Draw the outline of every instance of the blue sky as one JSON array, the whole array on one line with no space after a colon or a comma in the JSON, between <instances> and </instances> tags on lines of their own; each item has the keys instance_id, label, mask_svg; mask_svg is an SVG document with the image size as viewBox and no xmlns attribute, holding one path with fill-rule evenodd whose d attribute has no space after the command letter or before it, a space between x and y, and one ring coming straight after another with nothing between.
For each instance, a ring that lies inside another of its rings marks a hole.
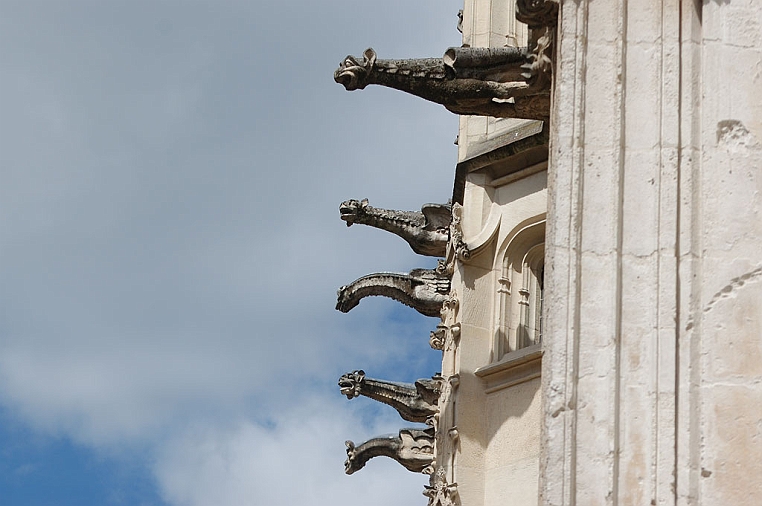
<instances>
[{"instance_id":1,"label":"blue sky","mask_svg":"<svg viewBox=\"0 0 762 506\"><path fill-rule=\"evenodd\" d=\"M435 260L414 255L401 239L363 226L347 228L338 216L338 204L347 198L368 198L374 206L411 210L450 198L456 158L457 117L438 106L391 90L372 88L348 94L331 76L341 59L373 45L380 58L437 57L459 42L456 1L116 1L0 0L0 369L0 504L5 506L106 504L187 506L288 505L317 500L336 505L426 504L420 493L426 480L385 459L376 459L354 476L343 475L344 439L359 441L407 426L392 409L365 399L346 401L335 382L342 373L361 367L372 377L408 382L438 372L440 356L428 347L428 333L437 323L391 301L373 297L345 315L334 310L336 288L366 273L432 266Z\"/></svg>"}]
</instances>

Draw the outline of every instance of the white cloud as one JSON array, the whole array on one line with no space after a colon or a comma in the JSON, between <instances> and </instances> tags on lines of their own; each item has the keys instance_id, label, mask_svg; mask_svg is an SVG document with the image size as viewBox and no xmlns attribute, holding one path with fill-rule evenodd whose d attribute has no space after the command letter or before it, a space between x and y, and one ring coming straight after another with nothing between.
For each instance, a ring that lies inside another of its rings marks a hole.
<instances>
[{"instance_id":1,"label":"white cloud","mask_svg":"<svg viewBox=\"0 0 762 506\"><path fill-rule=\"evenodd\" d=\"M154 468L164 499L177 506L290 506L300 504L315 504L381 506L392 504L410 506L426 504L421 494L428 477L410 473L391 459L380 457L371 460L365 468L351 476L343 475L344 446L343 442L354 430L357 443L369 437L396 430L406 423L381 416L372 427L356 434L360 426L358 412L332 400L315 398L302 404L297 400L277 414L272 424L268 427L245 421L223 427L204 426L191 428L174 438L158 454Z\"/></svg>"}]
</instances>

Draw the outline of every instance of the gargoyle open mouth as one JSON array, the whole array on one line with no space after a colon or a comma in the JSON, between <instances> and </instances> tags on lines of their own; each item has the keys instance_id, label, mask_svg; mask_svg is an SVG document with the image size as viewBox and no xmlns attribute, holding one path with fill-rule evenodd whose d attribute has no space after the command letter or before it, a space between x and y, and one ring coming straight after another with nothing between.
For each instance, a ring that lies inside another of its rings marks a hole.
<instances>
[{"instance_id":1,"label":"gargoyle open mouth","mask_svg":"<svg viewBox=\"0 0 762 506\"><path fill-rule=\"evenodd\" d=\"M353 69L357 69L359 67L355 66L356 67L349 67L337 70L334 75L334 78L336 82L344 86L346 90L353 91L359 88L357 75L353 73Z\"/></svg>"},{"instance_id":2,"label":"gargoyle open mouth","mask_svg":"<svg viewBox=\"0 0 762 506\"><path fill-rule=\"evenodd\" d=\"M350 199L341 203L339 208L340 214L340 218L346 222L347 226L351 226L358 218L360 213L368 206L368 199L363 199L362 201L354 199Z\"/></svg>"},{"instance_id":3,"label":"gargoyle open mouth","mask_svg":"<svg viewBox=\"0 0 762 506\"><path fill-rule=\"evenodd\" d=\"M341 394L346 396L350 399L354 397L355 391L354 384L349 381L340 381L339 384Z\"/></svg>"},{"instance_id":4,"label":"gargoyle open mouth","mask_svg":"<svg viewBox=\"0 0 762 506\"><path fill-rule=\"evenodd\" d=\"M347 91L352 91L364 88L367 84L367 78L376 60L376 53L372 48L368 48L363 54L363 60L361 61L350 55L346 56L334 74L334 80L338 83L343 85Z\"/></svg>"},{"instance_id":5,"label":"gargoyle open mouth","mask_svg":"<svg viewBox=\"0 0 762 506\"><path fill-rule=\"evenodd\" d=\"M355 207L346 206L342 205L339 210L340 210L340 218L346 222L347 226L351 226L354 222L356 211Z\"/></svg>"},{"instance_id":6,"label":"gargoyle open mouth","mask_svg":"<svg viewBox=\"0 0 762 506\"><path fill-rule=\"evenodd\" d=\"M345 374L339 379L338 384L341 394L346 396L348 399L352 399L360 395L360 391L361 385L365 377L365 372L361 370L357 370L350 373Z\"/></svg>"}]
</instances>

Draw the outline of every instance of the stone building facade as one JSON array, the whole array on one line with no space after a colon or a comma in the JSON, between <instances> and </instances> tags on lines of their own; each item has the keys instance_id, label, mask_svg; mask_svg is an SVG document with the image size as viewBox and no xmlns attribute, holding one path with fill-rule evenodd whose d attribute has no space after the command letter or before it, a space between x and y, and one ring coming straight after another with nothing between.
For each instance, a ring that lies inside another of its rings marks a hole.
<instances>
[{"instance_id":1,"label":"stone building facade","mask_svg":"<svg viewBox=\"0 0 762 506\"><path fill-rule=\"evenodd\" d=\"M405 238L417 253L443 258L436 269L366 276L340 290L338 309L348 310L366 295L386 295L442 320L429 336L432 347L442 351L442 372L411 385L367 379L360 370L343 376L339 385L346 396L365 395L395 407L405 420L427 424L358 445L348 443L347 472L354 472L375 456L393 457L411 471L431 474L425 492L430 506L565 505L762 505L762 0L563 0L466 0L459 21L464 47L447 49L442 58L381 61L371 49L359 58L347 57L334 78L352 91L374 83L421 96L460 115L459 149L452 203L424 206L420 212L388 211L355 201L342 203L342 219L388 230Z\"/></svg>"}]
</instances>

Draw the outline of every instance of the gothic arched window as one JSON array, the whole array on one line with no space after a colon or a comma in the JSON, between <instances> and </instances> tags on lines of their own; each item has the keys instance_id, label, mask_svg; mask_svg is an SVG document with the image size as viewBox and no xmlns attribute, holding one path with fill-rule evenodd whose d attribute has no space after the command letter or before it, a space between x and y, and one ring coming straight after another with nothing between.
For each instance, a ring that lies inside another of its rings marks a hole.
<instances>
[{"instance_id":1,"label":"gothic arched window","mask_svg":"<svg viewBox=\"0 0 762 506\"><path fill-rule=\"evenodd\" d=\"M544 258L545 219L525 226L509 238L503 257L501 273L498 279L498 309L495 339L492 355L494 361L499 361L508 353L542 343L542 325Z\"/></svg>"}]
</instances>

